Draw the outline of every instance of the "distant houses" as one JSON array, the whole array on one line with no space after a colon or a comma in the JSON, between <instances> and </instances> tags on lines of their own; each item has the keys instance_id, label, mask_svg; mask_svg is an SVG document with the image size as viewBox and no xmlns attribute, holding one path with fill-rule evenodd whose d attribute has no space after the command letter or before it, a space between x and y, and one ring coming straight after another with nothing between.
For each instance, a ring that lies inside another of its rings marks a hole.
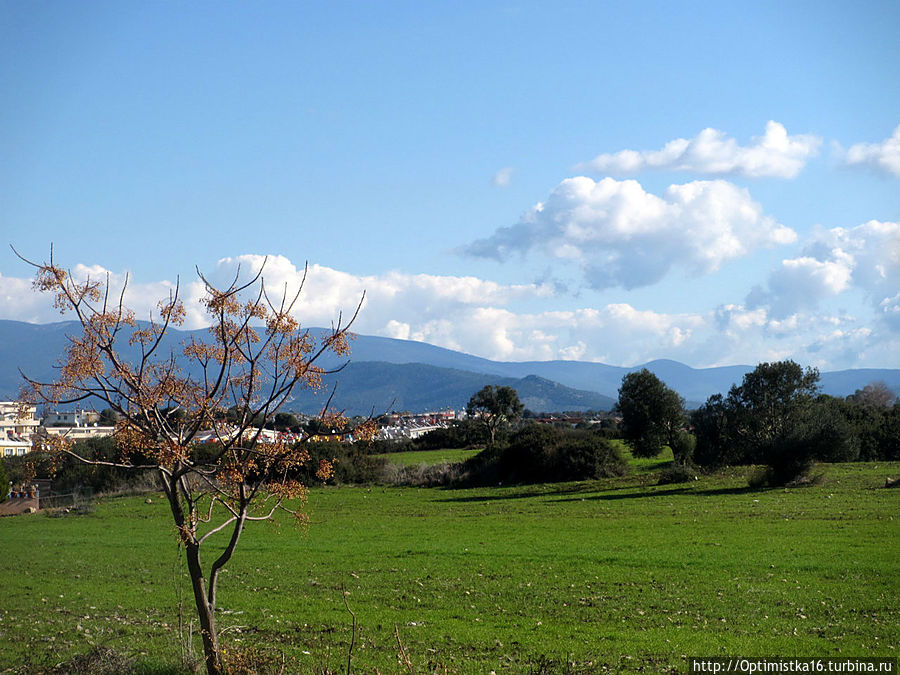
<instances>
[{"instance_id":1,"label":"distant houses","mask_svg":"<svg viewBox=\"0 0 900 675\"><path fill-rule=\"evenodd\" d=\"M23 456L32 449L32 438L42 423L35 416L36 406L23 404L16 402L5 401L0 403L0 456L4 457L17 456Z\"/></svg>"},{"instance_id":2,"label":"distant houses","mask_svg":"<svg viewBox=\"0 0 900 675\"><path fill-rule=\"evenodd\" d=\"M418 438L433 430L447 427L452 421L464 419L466 415L465 411L450 411L415 413L393 413L382 418L382 425L376 437L380 440L401 440Z\"/></svg>"},{"instance_id":3,"label":"distant houses","mask_svg":"<svg viewBox=\"0 0 900 675\"><path fill-rule=\"evenodd\" d=\"M99 424L100 416L98 412L81 410L52 412L41 419L36 416L36 406L13 401L2 401L0 405L0 457L24 456L34 448L36 437L43 435L63 435L72 440L80 440L111 435L115 429L111 426L103 426Z\"/></svg>"},{"instance_id":4,"label":"distant houses","mask_svg":"<svg viewBox=\"0 0 900 675\"><path fill-rule=\"evenodd\" d=\"M92 410L54 411L47 414L41 419L36 416L36 406L7 401L0 403L0 457L23 456L41 445L35 442L42 436L65 436L70 440L84 440L112 435L116 427L100 424L101 415ZM381 418L378 438L385 440L415 439L433 430L446 427L453 421L466 418L465 411L446 410L433 412L415 413L394 413ZM198 443L212 443L232 436L235 432L227 424L221 427L200 432L194 440ZM262 429L258 431L261 442L291 442L301 439L299 435L284 431ZM342 440L353 442L353 437L348 434ZM244 433L257 433L255 429Z\"/></svg>"}]
</instances>

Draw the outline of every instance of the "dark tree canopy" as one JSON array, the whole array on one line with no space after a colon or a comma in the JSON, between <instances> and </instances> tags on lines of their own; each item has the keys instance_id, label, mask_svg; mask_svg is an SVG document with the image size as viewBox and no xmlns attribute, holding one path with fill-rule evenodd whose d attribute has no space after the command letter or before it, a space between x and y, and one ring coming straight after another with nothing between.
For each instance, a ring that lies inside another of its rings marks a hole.
<instances>
[{"instance_id":1,"label":"dark tree canopy","mask_svg":"<svg viewBox=\"0 0 900 675\"><path fill-rule=\"evenodd\" d=\"M631 448L634 456L647 457L657 456L661 452L664 445L674 446L685 421L684 401L678 393L668 387L655 375L646 369L624 375L619 391L618 410L622 417L621 429L623 437Z\"/></svg>"},{"instance_id":2,"label":"dark tree canopy","mask_svg":"<svg viewBox=\"0 0 900 675\"><path fill-rule=\"evenodd\" d=\"M804 369L795 362L789 360L773 363L761 363L751 372L745 375L741 385L732 387L728 397L737 433L737 438L750 462L765 462L776 446L802 432L802 427L810 412L812 403L818 391L819 372L812 368Z\"/></svg>"},{"instance_id":3,"label":"dark tree canopy","mask_svg":"<svg viewBox=\"0 0 900 675\"><path fill-rule=\"evenodd\" d=\"M498 431L506 428L510 424L521 416L524 410L524 406L519 399L517 392L512 387L487 385L473 395L470 399L467 406L467 415L471 418L477 418L487 430L491 445L495 443Z\"/></svg>"}]
</instances>

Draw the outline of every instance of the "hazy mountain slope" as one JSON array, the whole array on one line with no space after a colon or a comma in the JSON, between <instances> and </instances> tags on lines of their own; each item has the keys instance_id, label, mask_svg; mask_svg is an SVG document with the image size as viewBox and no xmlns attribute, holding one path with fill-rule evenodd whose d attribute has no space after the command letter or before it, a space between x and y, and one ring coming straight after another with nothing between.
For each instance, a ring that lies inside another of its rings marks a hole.
<instances>
[{"instance_id":1,"label":"hazy mountain slope","mask_svg":"<svg viewBox=\"0 0 900 675\"><path fill-rule=\"evenodd\" d=\"M514 388L527 408L535 412L566 410L608 410L615 402L612 398L593 392L576 390L536 376L519 379L439 367L423 364L395 364L373 361L351 363L332 378L337 385L332 405L351 414L378 414L390 411L419 411L464 408L472 394L486 385L507 385ZM310 413L319 412L327 399L328 393L298 389L290 406L294 410Z\"/></svg>"},{"instance_id":2,"label":"hazy mountain slope","mask_svg":"<svg viewBox=\"0 0 900 675\"><path fill-rule=\"evenodd\" d=\"M597 363L566 361L528 362L497 362L418 342L362 335L352 341L351 363L340 376L339 395L346 401L343 406L356 410L386 407L396 400L395 407L413 410L427 408L460 407L476 389L488 383L507 384L516 380L518 387L527 388L528 408L538 410L598 408L598 400L585 396L590 392L615 400L623 375L643 367L648 368L693 405L701 404L710 394L726 392L754 367L747 365L695 369L675 361L657 360L631 369ZM66 333L77 331L78 325L73 322L39 325L0 319L0 397L6 399L16 396L21 382L20 370L38 379L53 379L53 367L67 346ZM900 395L900 369L859 369L821 373L821 388L824 393L845 396L873 381L881 380ZM164 352L178 351L192 333L199 338L205 337L206 330L194 331L172 331L163 345ZM333 368L344 361L330 356L322 364ZM559 390L553 390L553 384L564 386ZM307 403L315 409L313 398ZM416 365L412 368L397 368L406 365Z\"/></svg>"}]
</instances>

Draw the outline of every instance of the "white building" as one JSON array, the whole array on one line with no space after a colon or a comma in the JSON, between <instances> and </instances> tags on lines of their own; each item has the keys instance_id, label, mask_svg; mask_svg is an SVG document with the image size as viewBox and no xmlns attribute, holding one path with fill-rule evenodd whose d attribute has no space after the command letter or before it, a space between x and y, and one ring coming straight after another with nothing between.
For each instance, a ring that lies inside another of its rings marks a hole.
<instances>
[{"instance_id":1,"label":"white building","mask_svg":"<svg viewBox=\"0 0 900 675\"><path fill-rule=\"evenodd\" d=\"M42 422L45 427L83 427L96 426L100 418L100 414L93 410L77 410L73 411L55 411L43 418Z\"/></svg>"},{"instance_id":2,"label":"white building","mask_svg":"<svg viewBox=\"0 0 900 675\"><path fill-rule=\"evenodd\" d=\"M93 410L79 410L73 411L54 411L42 419L42 431L49 435L58 436L63 436L72 441L109 436L115 431L113 426L99 426L100 414Z\"/></svg>"},{"instance_id":3,"label":"white building","mask_svg":"<svg viewBox=\"0 0 900 675\"><path fill-rule=\"evenodd\" d=\"M55 427L43 427L42 430L46 434L54 436L64 436L71 441L82 440L103 437L112 435L116 428L112 426L83 426L73 427L57 426Z\"/></svg>"},{"instance_id":4,"label":"white building","mask_svg":"<svg viewBox=\"0 0 900 675\"><path fill-rule=\"evenodd\" d=\"M32 436L40 425L40 421L35 416L36 406L23 404L13 401L0 402L0 456L23 456L32 449Z\"/></svg>"}]
</instances>

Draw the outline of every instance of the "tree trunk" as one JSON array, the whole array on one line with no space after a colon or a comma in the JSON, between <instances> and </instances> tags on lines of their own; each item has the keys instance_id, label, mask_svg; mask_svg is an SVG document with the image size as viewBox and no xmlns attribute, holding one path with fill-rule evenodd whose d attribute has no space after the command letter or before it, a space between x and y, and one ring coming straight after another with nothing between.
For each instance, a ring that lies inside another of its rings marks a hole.
<instances>
[{"instance_id":1,"label":"tree trunk","mask_svg":"<svg viewBox=\"0 0 900 675\"><path fill-rule=\"evenodd\" d=\"M200 548L197 542L184 537L183 542L188 570L193 592L197 614L200 624L204 650L204 657L208 675L224 675L224 668L222 663L215 620L214 607L210 602L208 595L200 559ZM160 475L176 527L180 532L184 532L188 525L178 494L179 478L175 474L160 470Z\"/></svg>"},{"instance_id":2,"label":"tree trunk","mask_svg":"<svg viewBox=\"0 0 900 675\"><path fill-rule=\"evenodd\" d=\"M189 573L194 594L195 603L200 624L204 650L205 661L208 675L224 675L224 670L220 653L214 613L215 608L208 601L205 581L199 559L199 550L197 546L189 544L185 547Z\"/></svg>"}]
</instances>

